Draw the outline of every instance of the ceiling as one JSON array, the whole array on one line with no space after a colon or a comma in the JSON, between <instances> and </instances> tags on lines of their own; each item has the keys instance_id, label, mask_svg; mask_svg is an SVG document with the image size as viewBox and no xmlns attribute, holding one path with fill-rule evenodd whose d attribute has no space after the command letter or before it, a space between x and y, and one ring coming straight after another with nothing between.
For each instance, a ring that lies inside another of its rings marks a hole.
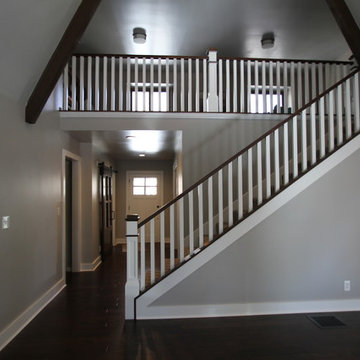
<instances>
[{"instance_id":1,"label":"ceiling","mask_svg":"<svg viewBox=\"0 0 360 360\"><path fill-rule=\"evenodd\" d=\"M204 56L209 48L216 48L221 56L246 57L263 57L301 59L323 59L328 60L345 59L349 54L349 49L328 7L325 0L198 0L183 0L179 1L169 0L103 0L78 46L77 52L88 53L100 53ZM147 32L147 42L143 45L134 44L132 40L132 31L134 27L144 27ZM263 51L260 41L265 32L273 32L275 36L275 48Z\"/></svg>"}]
</instances>

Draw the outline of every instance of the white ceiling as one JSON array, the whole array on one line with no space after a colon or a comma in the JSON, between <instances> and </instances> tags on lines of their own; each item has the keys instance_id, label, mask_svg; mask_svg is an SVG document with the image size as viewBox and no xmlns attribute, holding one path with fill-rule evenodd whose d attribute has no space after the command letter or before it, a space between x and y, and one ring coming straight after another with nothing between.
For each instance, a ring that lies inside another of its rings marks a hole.
<instances>
[{"instance_id":1,"label":"white ceiling","mask_svg":"<svg viewBox=\"0 0 360 360\"><path fill-rule=\"evenodd\" d=\"M348 47L327 5L325 0L198 0L183 0L179 1L169 0L102 0L98 10L77 48L77 52L102 53L201 56L210 48L218 48L220 56L249 57L268 57L306 59L343 59L349 52ZM132 31L134 27L144 27L147 32L147 42L143 45L135 45L132 40ZM260 43L261 37L265 32L275 32L275 48L268 50L263 50Z\"/></svg>"}]
</instances>

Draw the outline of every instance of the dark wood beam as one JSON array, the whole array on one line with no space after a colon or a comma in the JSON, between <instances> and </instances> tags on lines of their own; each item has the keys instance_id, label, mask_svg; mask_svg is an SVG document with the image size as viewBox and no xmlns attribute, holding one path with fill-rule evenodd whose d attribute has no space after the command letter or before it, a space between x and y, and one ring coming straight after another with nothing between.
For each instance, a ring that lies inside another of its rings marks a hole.
<instances>
[{"instance_id":1,"label":"dark wood beam","mask_svg":"<svg viewBox=\"0 0 360 360\"><path fill-rule=\"evenodd\" d=\"M83 0L73 17L57 47L49 61L29 99L25 111L25 121L34 125L41 113L65 66L72 54L93 16L101 1L102 0Z\"/></svg>"},{"instance_id":2,"label":"dark wood beam","mask_svg":"<svg viewBox=\"0 0 360 360\"><path fill-rule=\"evenodd\" d=\"M346 0L326 0L327 3L337 23L341 30L343 35L347 42L358 64L360 64L360 30L351 13L345 1Z\"/></svg>"}]
</instances>

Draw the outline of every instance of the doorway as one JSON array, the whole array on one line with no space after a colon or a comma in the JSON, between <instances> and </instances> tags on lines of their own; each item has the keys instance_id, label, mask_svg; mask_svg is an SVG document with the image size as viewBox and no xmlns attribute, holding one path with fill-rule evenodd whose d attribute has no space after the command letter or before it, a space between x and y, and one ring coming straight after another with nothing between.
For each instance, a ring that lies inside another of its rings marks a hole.
<instances>
[{"instance_id":1,"label":"doorway","mask_svg":"<svg viewBox=\"0 0 360 360\"><path fill-rule=\"evenodd\" d=\"M72 272L76 272L80 271L81 263L81 203L80 192L81 158L73 153L63 150L62 157L62 241L62 275L65 282L69 282L69 276Z\"/></svg>"}]
</instances>

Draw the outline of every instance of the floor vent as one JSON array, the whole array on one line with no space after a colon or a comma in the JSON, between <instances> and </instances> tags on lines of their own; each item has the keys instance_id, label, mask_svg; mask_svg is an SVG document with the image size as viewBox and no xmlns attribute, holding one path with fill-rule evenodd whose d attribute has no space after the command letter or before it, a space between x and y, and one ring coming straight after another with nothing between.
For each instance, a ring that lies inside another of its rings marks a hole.
<instances>
[{"instance_id":1,"label":"floor vent","mask_svg":"<svg viewBox=\"0 0 360 360\"><path fill-rule=\"evenodd\" d=\"M308 316L309 319L319 327L322 328L333 328L346 327L346 324L344 323L334 316L330 316L326 315L327 316L321 315L323 316Z\"/></svg>"}]
</instances>

